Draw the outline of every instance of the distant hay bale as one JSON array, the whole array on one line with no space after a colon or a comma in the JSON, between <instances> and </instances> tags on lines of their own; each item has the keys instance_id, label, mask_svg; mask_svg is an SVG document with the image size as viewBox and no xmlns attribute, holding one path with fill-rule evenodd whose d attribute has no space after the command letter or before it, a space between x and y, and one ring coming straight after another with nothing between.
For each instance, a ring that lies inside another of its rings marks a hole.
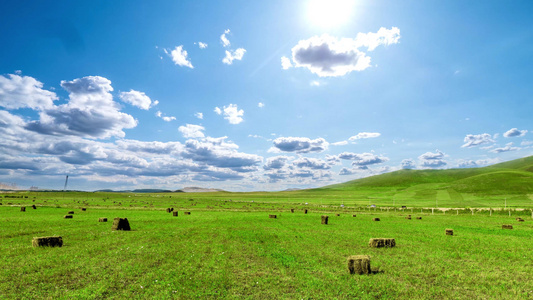
<instances>
[{"instance_id":1,"label":"distant hay bale","mask_svg":"<svg viewBox=\"0 0 533 300\"><path fill-rule=\"evenodd\" d=\"M177 217L178 215L178 211L173 211L173 216Z\"/></svg>"},{"instance_id":2,"label":"distant hay bale","mask_svg":"<svg viewBox=\"0 0 533 300\"><path fill-rule=\"evenodd\" d=\"M421 217L416 217L417 220L421 220L423 218Z\"/></svg>"},{"instance_id":3,"label":"distant hay bale","mask_svg":"<svg viewBox=\"0 0 533 300\"><path fill-rule=\"evenodd\" d=\"M390 248L395 247L396 243L395 244L395 239L391 238L371 238L369 241L369 246L375 248L387 247Z\"/></svg>"},{"instance_id":4,"label":"distant hay bale","mask_svg":"<svg viewBox=\"0 0 533 300\"><path fill-rule=\"evenodd\" d=\"M129 231L131 230L128 219L126 218L114 218L114 221L112 226L112 230L118 230Z\"/></svg>"},{"instance_id":5,"label":"distant hay bale","mask_svg":"<svg viewBox=\"0 0 533 300\"><path fill-rule=\"evenodd\" d=\"M454 232L453 229L445 229L445 234L448 235L449 235L453 236Z\"/></svg>"},{"instance_id":6,"label":"distant hay bale","mask_svg":"<svg viewBox=\"0 0 533 300\"><path fill-rule=\"evenodd\" d=\"M524 222L525 220L519 217L520 218L516 218L517 221L520 222Z\"/></svg>"},{"instance_id":7,"label":"distant hay bale","mask_svg":"<svg viewBox=\"0 0 533 300\"><path fill-rule=\"evenodd\" d=\"M502 224L502 229L513 229L513 226L509 224L504 224L503 226Z\"/></svg>"},{"instance_id":8,"label":"distant hay bale","mask_svg":"<svg viewBox=\"0 0 533 300\"><path fill-rule=\"evenodd\" d=\"M330 218L326 215L322 215L321 218L321 224L327 225L328 224L328 220Z\"/></svg>"},{"instance_id":9,"label":"distant hay bale","mask_svg":"<svg viewBox=\"0 0 533 300\"><path fill-rule=\"evenodd\" d=\"M27 211L26 210L26 208L24 207L20 207L20 211L23 212Z\"/></svg>"},{"instance_id":10,"label":"distant hay bale","mask_svg":"<svg viewBox=\"0 0 533 300\"><path fill-rule=\"evenodd\" d=\"M277 217L277 215L269 215L269 219L270 218L276 219Z\"/></svg>"},{"instance_id":11,"label":"distant hay bale","mask_svg":"<svg viewBox=\"0 0 533 300\"><path fill-rule=\"evenodd\" d=\"M107 222L108 221L107 218L99 218L99 222Z\"/></svg>"},{"instance_id":12,"label":"distant hay bale","mask_svg":"<svg viewBox=\"0 0 533 300\"><path fill-rule=\"evenodd\" d=\"M74 211L68 211L68 214L74 214Z\"/></svg>"},{"instance_id":13,"label":"distant hay bale","mask_svg":"<svg viewBox=\"0 0 533 300\"><path fill-rule=\"evenodd\" d=\"M86 208L81 208L81 211L86 211Z\"/></svg>"},{"instance_id":14,"label":"distant hay bale","mask_svg":"<svg viewBox=\"0 0 533 300\"><path fill-rule=\"evenodd\" d=\"M307 214L308 212L308 210L306 208L304 211L304 214Z\"/></svg>"},{"instance_id":15,"label":"distant hay bale","mask_svg":"<svg viewBox=\"0 0 533 300\"><path fill-rule=\"evenodd\" d=\"M71 215L65 215L64 218L67 219L71 219L74 217Z\"/></svg>"},{"instance_id":16,"label":"distant hay bale","mask_svg":"<svg viewBox=\"0 0 533 300\"><path fill-rule=\"evenodd\" d=\"M34 237L32 241L33 248L34 247L42 247L46 246L51 247L56 247L54 246L60 247L64 244L63 243L62 237L58 236L53 236L51 237Z\"/></svg>"},{"instance_id":17,"label":"distant hay bale","mask_svg":"<svg viewBox=\"0 0 533 300\"><path fill-rule=\"evenodd\" d=\"M36 209L36 205L32 205L32 209Z\"/></svg>"},{"instance_id":18,"label":"distant hay bale","mask_svg":"<svg viewBox=\"0 0 533 300\"><path fill-rule=\"evenodd\" d=\"M185 215L190 215L192 213L190 212L184 212Z\"/></svg>"},{"instance_id":19,"label":"distant hay bale","mask_svg":"<svg viewBox=\"0 0 533 300\"><path fill-rule=\"evenodd\" d=\"M340 216L340 214L336 214L336 216Z\"/></svg>"},{"instance_id":20,"label":"distant hay bale","mask_svg":"<svg viewBox=\"0 0 533 300\"><path fill-rule=\"evenodd\" d=\"M355 256L350 256L347 258L347 262L348 270L350 274L356 274L360 275L365 274L371 274L370 260L370 256L366 255L353 255Z\"/></svg>"},{"instance_id":21,"label":"distant hay bale","mask_svg":"<svg viewBox=\"0 0 533 300\"><path fill-rule=\"evenodd\" d=\"M353 214L352 217L356 217L356 214Z\"/></svg>"},{"instance_id":22,"label":"distant hay bale","mask_svg":"<svg viewBox=\"0 0 533 300\"><path fill-rule=\"evenodd\" d=\"M289 210L292 212L290 213L294 213L294 209Z\"/></svg>"},{"instance_id":23,"label":"distant hay bale","mask_svg":"<svg viewBox=\"0 0 533 300\"><path fill-rule=\"evenodd\" d=\"M171 208L166 208L166 212L169 213L172 211Z\"/></svg>"},{"instance_id":24,"label":"distant hay bale","mask_svg":"<svg viewBox=\"0 0 533 300\"><path fill-rule=\"evenodd\" d=\"M380 218L374 218L371 220L376 221L380 221Z\"/></svg>"},{"instance_id":25,"label":"distant hay bale","mask_svg":"<svg viewBox=\"0 0 533 300\"><path fill-rule=\"evenodd\" d=\"M411 216L411 215L409 215L404 218L410 220L412 219Z\"/></svg>"}]
</instances>

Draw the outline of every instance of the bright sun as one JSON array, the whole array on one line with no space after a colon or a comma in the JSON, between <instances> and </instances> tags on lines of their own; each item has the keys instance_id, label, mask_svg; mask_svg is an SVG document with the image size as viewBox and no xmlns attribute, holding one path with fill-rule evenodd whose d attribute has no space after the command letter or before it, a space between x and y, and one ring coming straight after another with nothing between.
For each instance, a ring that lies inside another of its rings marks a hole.
<instances>
[{"instance_id":1,"label":"bright sun","mask_svg":"<svg viewBox=\"0 0 533 300\"><path fill-rule=\"evenodd\" d=\"M316 26L324 28L336 27L345 23L350 19L351 14L354 4L354 0L310 0L308 4L308 17L311 23Z\"/></svg>"}]
</instances>

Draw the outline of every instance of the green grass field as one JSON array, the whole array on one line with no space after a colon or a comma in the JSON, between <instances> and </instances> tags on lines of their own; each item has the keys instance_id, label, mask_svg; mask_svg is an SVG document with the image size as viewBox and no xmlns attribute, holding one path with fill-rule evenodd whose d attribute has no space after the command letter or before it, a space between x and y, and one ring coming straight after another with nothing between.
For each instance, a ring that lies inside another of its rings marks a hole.
<instances>
[{"instance_id":1,"label":"green grass field","mask_svg":"<svg viewBox=\"0 0 533 300\"><path fill-rule=\"evenodd\" d=\"M52 193L19 193L24 198L3 198L0 206L2 269L0 273L0 298L15 299L84 299L135 298L179 299L232 298L268 299L483 299L533 299L532 273L533 223L530 211L498 211L477 211L466 210L441 212L417 207L403 210L380 207L371 209L353 205L360 201L353 197L342 209L337 203L342 199L320 192L299 191L286 193L146 194L86 193L80 192ZM346 257L359 254L371 255L374 275L348 275ZM61 248L31 247L32 237L62 235L65 244ZM396 238L397 247L388 249L368 248L368 240L376 237ZM116 217L127 217L133 231L111 231L112 220ZM174 207L180 213L177 218L166 212L165 207ZM320 225L320 215L330 215L329 225ZM445 228L454 228L455 236L444 235ZM69 210L75 210L73 219L63 219ZM502 224L513 224L514 230L502 230ZM443 190L450 202L458 197ZM98 222L99 217L107 217L111 222ZM422 199L429 193L413 193ZM431 195L444 197L441 190ZM278 219L269 219L268 214L276 214ZM379 217L381 222L372 222L373 217ZM21 212L19 206L26 206L26 212ZM405 219L406 214L412 214L412 220ZM525 222L515 221L519 215Z\"/></svg>"}]
</instances>

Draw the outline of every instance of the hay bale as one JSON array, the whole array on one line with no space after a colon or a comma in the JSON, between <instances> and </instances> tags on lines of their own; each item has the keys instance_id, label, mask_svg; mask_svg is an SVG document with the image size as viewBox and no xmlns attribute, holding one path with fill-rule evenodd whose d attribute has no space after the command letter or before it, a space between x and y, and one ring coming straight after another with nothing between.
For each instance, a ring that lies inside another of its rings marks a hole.
<instances>
[{"instance_id":1,"label":"hay bale","mask_svg":"<svg viewBox=\"0 0 533 300\"><path fill-rule=\"evenodd\" d=\"M410 220L412 219L411 216L411 215L409 215L404 218Z\"/></svg>"},{"instance_id":2,"label":"hay bale","mask_svg":"<svg viewBox=\"0 0 533 300\"><path fill-rule=\"evenodd\" d=\"M395 247L396 243L395 244L395 239L391 238L371 238L369 241L369 246L375 248L387 247L390 248Z\"/></svg>"},{"instance_id":3,"label":"hay bale","mask_svg":"<svg viewBox=\"0 0 533 300\"><path fill-rule=\"evenodd\" d=\"M171 212L171 209L170 208L166 208L166 212L169 213Z\"/></svg>"},{"instance_id":4,"label":"hay bale","mask_svg":"<svg viewBox=\"0 0 533 300\"><path fill-rule=\"evenodd\" d=\"M340 216L340 214L336 214L336 216Z\"/></svg>"},{"instance_id":5,"label":"hay bale","mask_svg":"<svg viewBox=\"0 0 533 300\"><path fill-rule=\"evenodd\" d=\"M99 218L99 220L97 221L102 222L107 222L108 221L107 218Z\"/></svg>"},{"instance_id":6,"label":"hay bale","mask_svg":"<svg viewBox=\"0 0 533 300\"><path fill-rule=\"evenodd\" d=\"M327 225L328 223L328 221L329 217L325 215L322 215L321 218L321 224Z\"/></svg>"},{"instance_id":7,"label":"hay bale","mask_svg":"<svg viewBox=\"0 0 533 300\"><path fill-rule=\"evenodd\" d=\"M42 247L46 246L51 247L56 247L54 246L60 247L64 244L63 243L62 237L58 236L54 236L50 237L33 237L32 243L33 247Z\"/></svg>"},{"instance_id":8,"label":"hay bale","mask_svg":"<svg viewBox=\"0 0 533 300\"><path fill-rule=\"evenodd\" d=\"M509 224L504 224L503 226L502 224L502 229L513 229L513 226Z\"/></svg>"},{"instance_id":9,"label":"hay bale","mask_svg":"<svg viewBox=\"0 0 533 300\"><path fill-rule=\"evenodd\" d=\"M71 215L65 215L64 218L67 219L71 219L74 217Z\"/></svg>"},{"instance_id":10,"label":"hay bale","mask_svg":"<svg viewBox=\"0 0 533 300\"><path fill-rule=\"evenodd\" d=\"M445 229L445 234L448 235L449 235L453 236L454 232L453 229Z\"/></svg>"},{"instance_id":11,"label":"hay bale","mask_svg":"<svg viewBox=\"0 0 533 300\"><path fill-rule=\"evenodd\" d=\"M81 208L81 211L86 211L86 208Z\"/></svg>"},{"instance_id":12,"label":"hay bale","mask_svg":"<svg viewBox=\"0 0 533 300\"><path fill-rule=\"evenodd\" d=\"M358 275L367 274L371 274L370 260L370 256L366 255L355 255L353 256L349 256L347 259L347 264L348 270L350 274L360 274Z\"/></svg>"},{"instance_id":13,"label":"hay bale","mask_svg":"<svg viewBox=\"0 0 533 300\"><path fill-rule=\"evenodd\" d=\"M32 209L36 209L36 205L32 205Z\"/></svg>"},{"instance_id":14,"label":"hay bale","mask_svg":"<svg viewBox=\"0 0 533 300\"><path fill-rule=\"evenodd\" d=\"M423 218L421 217L416 217L417 220L421 220Z\"/></svg>"},{"instance_id":15,"label":"hay bale","mask_svg":"<svg viewBox=\"0 0 533 300\"><path fill-rule=\"evenodd\" d=\"M276 219L277 217L277 215L269 215L269 218L273 218Z\"/></svg>"},{"instance_id":16,"label":"hay bale","mask_svg":"<svg viewBox=\"0 0 533 300\"><path fill-rule=\"evenodd\" d=\"M356 214L353 214L352 217L356 217Z\"/></svg>"},{"instance_id":17,"label":"hay bale","mask_svg":"<svg viewBox=\"0 0 533 300\"><path fill-rule=\"evenodd\" d=\"M190 212L184 212L185 215L190 215L192 213Z\"/></svg>"},{"instance_id":18,"label":"hay bale","mask_svg":"<svg viewBox=\"0 0 533 300\"><path fill-rule=\"evenodd\" d=\"M112 230L120 230L127 231L131 230L128 219L126 218L114 218L114 221L112 226Z\"/></svg>"},{"instance_id":19,"label":"hay bale","mask_svg":"<svg viewBox=\"0 0 533 300\"><path fill-rule=\"evenodd\" d=\"M74 211L68 211L67 215L68 214L74 214Z\"/></svg>"},{"instance_id":20,"label":"hay bale","mask_svg":"<svg viewBox=\"0 0 533 300\"><path fill-rule=\"evenodd\" d=\"M525 220L519 217L520 218L516 218L517 221L520 222L524 222Z\"/></svg>"},{"instance_id":21,"label":"hay bale","mask_svg":"<svg viewBox=\"0 0 533 300\"><path fill-rule=\"evenodd\" d=\"M306 208L304 211L304 214L307 214L308 212L308 210Z\"/></svg>"},{"instance_id":22,"label":"hay bale","mask_svg":"<svg viewBox=\"0 0 533 300\"><path fill-rule=\"evenodd\" d=\"M173 216L176 217L178 216L178 211L173 211Z\"/></svg>"},{"instance_id":23,"label":"hay bale","mask_svg":"<svg viewBox=\"0 0 533 300\"><path fill-rule=\"evenodd\" d=\"M27 211L26 210L26 208L24 207L20 207L20 211L23 212Z\"/></svg>"},{"instance_id":24,"label":"hay bale","mask_svg":"<svg viewBox=\"0 0 533 300\"><path fill-rule=\"evenodd\" d=\"M294 209L289 210L292 212L290 213L294 213Z\"/></svg>"},{"instance_id":25,"label":"hay bale","mask_svg":"<svg viewBox=\"0 0 533 300\"><path fill-rule=\"evenodd\" d=\"M376 221L380 221L380 218L374 218L371 220Z\"/></svg>"}]
</instances>

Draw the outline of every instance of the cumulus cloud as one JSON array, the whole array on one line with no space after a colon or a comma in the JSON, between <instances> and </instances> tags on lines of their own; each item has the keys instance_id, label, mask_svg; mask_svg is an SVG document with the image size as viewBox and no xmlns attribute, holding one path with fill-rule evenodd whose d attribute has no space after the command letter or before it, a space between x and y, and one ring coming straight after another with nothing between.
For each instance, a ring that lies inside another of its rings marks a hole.
<instances>
[{"instance_id":1,"label":"cumulus cloud","mask_svg":"<svg viewBox=\"0 0 533 300\"><path fill-rule=\"evenodd\" d=\"M228 30L227 28L222 35L220 37L221 42L223 46L223 47L227 47L230 46L230 41L227 39L226 34L229 34L230 32L229 28Z\"/></svg>"},{"instance_id":2,"label":"cumulus cloud","mask_svg":"<svg viewBox=\"0 0 533 300\"><path fill-rule=\"evenodd\" d=\"M182 132L183 137L188 138L204 138L205 136L203 132L205 129L203 126L190 124L186 124L185 126L180 126L178 129L181 134Z\"/></svg>"},{"instance_id":3,"label":"cumulus cloud","mask_svg":"<svg viewBox=\"0 0 533 300\"><path fill-rule=\"evenodd\" d=\"M204 49L208 47L208 44L207 43L199 42L198 41L198 45L200 49Z\"/></svg>"},{"instance_id":4,"label":"cumulus cloud","mask_svg":"<svg viewBox=\"0 0 533 300\"><path fill-rule=\"evenodd\" d=\"M375 138L379 137L382 134L375 132L361 132L356 135L349 138L350 141L352 141L360 139Z\"/></svg>"},{"instance_id":5,"label":"cumulus cloud","mask_svg":"<svg viewBox=\"0 0 533 300\"><path fill-rule=\"evenodd\" d=\"M528 131L529 130L519 130L516 128L512 128L503 134L503 136L507 138L514 137L521 137L525 135Z\"/></svg>"},{"instance_id":6,"label":"cumulus cloud","mask_svg":"<svg viewBox=\"0 0 533 300\"><path fill-rule=\"evenodd\" d=\"M281 58L281 65L283 70L286 70L292 67L293 66L289 58L288 58L284 56L282 57Z\"/></svg>"},{"instance_id":7,"label":"cumulus cloud","mask_svg":"<svg viewBox=\"0 0 533 300\"><path fill-rule=\"evenodd\" d=\"M281 138L276 138L273 142L275 149L285 152L307 153L314 152L322 152L327 149L329 144L325 139L321 138L316 139L312 140L308 138L304 137L279 137Z\"/></svg>"},{"instance_id":8,"label":"cumulus cloud","mask_svg":"<svg viewBox=\"0 0 533 300\"><path fill-rule=\"evenodd\" d=\"M199 119L203 119L203 114L204 113L198 112L194 114L195 117Z\"/></svg>"},{"instance_id":9,"label":"cumulus cloud","mask_svg":"<svg viewBox=\"0 0 533 300\"><path fill-rule=\"evenodd\" d=\"M412 159L403 159L401 163L401 168L404 169L416 169L416 162Z\"/></svg>"},{"instance_id":10,"label":"cumulus cloud","mask_svg":"<svg viewBox=\"0 0 533 300\"><path fill-rule=\"evenodd\" d=\"M466 135L464 139L464 144L460 147L467 148L477 146L482 144L486 144L495 142L492 138L490 134L486 133L475 135L470 134Z\"/></svg>"},{"instance_id":11,"label":"cumulus cloud","mask_svg":"<svg viewBox=\"0 0 533 300\"><path fill-rule=\"evenodd\" d=\"M119 111L119 106L113 100L111 93L113 89L109 80L103 77L97 76L88 76L70 81L62 81L61 86L69 92L69 100L67 104L52 107L41 112L40 116L40 120L31 122L26 125L26 129L44 134L57 135L72 135L92 138L125 137L123 129L134 128L138 123L132 116Z\"/></svg>"},{"instance_id":12,"label":"cumulus cloud","mask_svg":"<svg viewBox=\"0 0 533 300\"><path fill-rule=\"evenodd\" d=\"M182 155L183 157L192 159L195 161L201 162L214 167L237 169L240 171L252 171L256 170L256 166L262 163L263 158L257 155L242 153L237 151L238 147L236 144L226 141L227 137L223 137L221 138L207 138L200 141L198 140L187 140L185 146L185 151Z\"/></svg>"},{"instance_id":13,"label":"cumulus cloud","mask_svg":"<svg viewBox=\"0 0 533 300\"><path fill-rule=\"evenodd\" d=\"M266 170L281 169L287 165L287 161L291 158L287 156L277 156L275 157L271 157L267 159L263 167Z\"/></svg>"},{"instance_id":14,"label":"cumulus cloud","mask_svg":"<svg viewBox=\"0 0 533 300\"><path fill-rule=\"evenodd\" d=\"M427 152L419 156L418 158L421 166L425 168L436 168L441 167L447 165L447 162L443 159L446 155L442 152L440 150L436 150L436 152Z\"/></svg>"},{"instance_id":15,"label":"cumulus cloud","mask_svg":"<svg viewBox=\"0 0 533 300\"><path fill-rule=\"evenodd\" d=\"M287 69L292 66L297 67L303 67L308 69L313 73L321 77L331 77L342 76L354 71L361 71L370 67L371 58L359 48L366 47L368 51L373 51L378 45L389 45L399 43L400 31L396 26L390 29L382 28L376 33L359 33L355 39L347 38L343 38L339 39L325 34L321 36L315 36L305 40L300 40L296 46L292 48L292 63L287 57L282 57L282 68Z\"/></svg>"},{"instance_id":16,"label":"cumulus cloud","mask_svg":"<svg viewBox=\"0 0 533 300\"><path fill-rule=\"evenodd\" d=\"M225 52L225 56L222 61L224 63L230 65L232 64L234 60L242 60L243 57L246 52L247 51L243 48L238 48L237 50L231 51L226 50Z\"/></svg>"},{"instance_id":17,"label":"cumulus cloud","mask_svg":"<svg viewBox=\"0 0 533 300\"><path fill-rule=\"evenodd\" d=\"M513 151L516 151L522 149L519 147L512 147L513 143L507 143L505 147L501 147L495 148L489 152L498 153Z\"/></svg>"},{"instance_id":18,"label":"cumulus cloud","mask_svg":"<svg viewBox=\"0 0 533 300\"><path fill-rule=\"evenodd\" d=\"M0 106L9 110L13 109L26 108L41 110L53 107L54 106L53 101L57 100L58 98L55 93L42 89L43 85L44 84L32 77L26 76L21 76L13 74L9 74L8 77L0 76Z\"/></svg>"},{"instance_id":19,"label":"cumulus cloud","mask_svg":"<svg viewBox=\"0 0 533 300\"><path fill-rule=\"evenodd\" d=\"M303 157L300 157L292 162L293 165L298 167L299 168L322 169L320 170L330 169L331 167L326 161L319 159Z\"/></svg>"},{"instance_id":20,"label":"cumulus cloud","mask_svg":"<svg viewBox=\"0 0 533 300\"><path fill-rule=\"evenodd\" d=\"M376 155L371 153L357 153L347 152L343 152L338 155L339 160L340 159L347 160L352 160L352 165L354 166L361 167L365 167L370 165L377 164L385 162L389 160L387 157L381 156Z\"/></svg>"},{"instance_id":21,"label":"cumulus cloud","mask_svg":"<svg viewBox=\"0 0 533 300\"><path fill-rule=\"evenodd\" d=\"M183 49L183 45L180 45L170 52L170 55L175 64L184 67L194 68L191 62L187 59L188 53ZM167 50L164 51L168 54Z\"/></svg>"},{"instance_id":22,"label":"cumulus cloud","mask_svg":"<svg viewBox=\"0 0 533 300\"><path fill-rule=\"evenodd\" d=\"M167 117L169 116L164 116L162 112L161 111L157 111L156 114L156 116L162 119L167 122L169 122L175 120L177 119L173 116Z\"/></svg>"},{"instance_id":23,"label":"cumulus cloud","mask_svg":"<svg viewBox=\"0 0 533 300\"><path fill-rule=\"evenodd\" d=\"M242 116L244 115L244 111L242 109L238 109L237 105L233 104L229 104L228 106L224 106L223 109L218 108L220 107L215 107L214 111L219 115L224 115L224 119L228 120L230 124L238 124L242 122L243 120Z\"/></svg>"},{"instance_id":24,"label":"cumulus cloud","mask_svg":"<svg viewBox=\"0 0 533 300\"><path fill-rule=\"evenodd\" d=\"M258 106L260 108L262 108L266 105L264 103L260 102L259 101Z\"/></svg>"},{"instance_id":25,"label":"cumulus cloud","mask_svg":"<svg viewBox=\"0 0 533 300\"><path fill-rule=\"evenodd\" d=\"M152 100L143 92L132 90L128 91L130 92L120 92L119 97L123 102L128 103L144 110L148 110L151 107L158 104L158 102L156 101L152 102Z\"/></svg>"},{"instance_id":26,"label":"cumulus cloud","mask_svg":"<svg viewBox=\"0 0 533 300\"><path fill-rule=\"evenodd\" d=\"M344 167L340 170L339 175L345 176L348 175L352 175L356 173L356 171L352 169L349 169L345 167Z\"/></svg>"}]
</instances>

